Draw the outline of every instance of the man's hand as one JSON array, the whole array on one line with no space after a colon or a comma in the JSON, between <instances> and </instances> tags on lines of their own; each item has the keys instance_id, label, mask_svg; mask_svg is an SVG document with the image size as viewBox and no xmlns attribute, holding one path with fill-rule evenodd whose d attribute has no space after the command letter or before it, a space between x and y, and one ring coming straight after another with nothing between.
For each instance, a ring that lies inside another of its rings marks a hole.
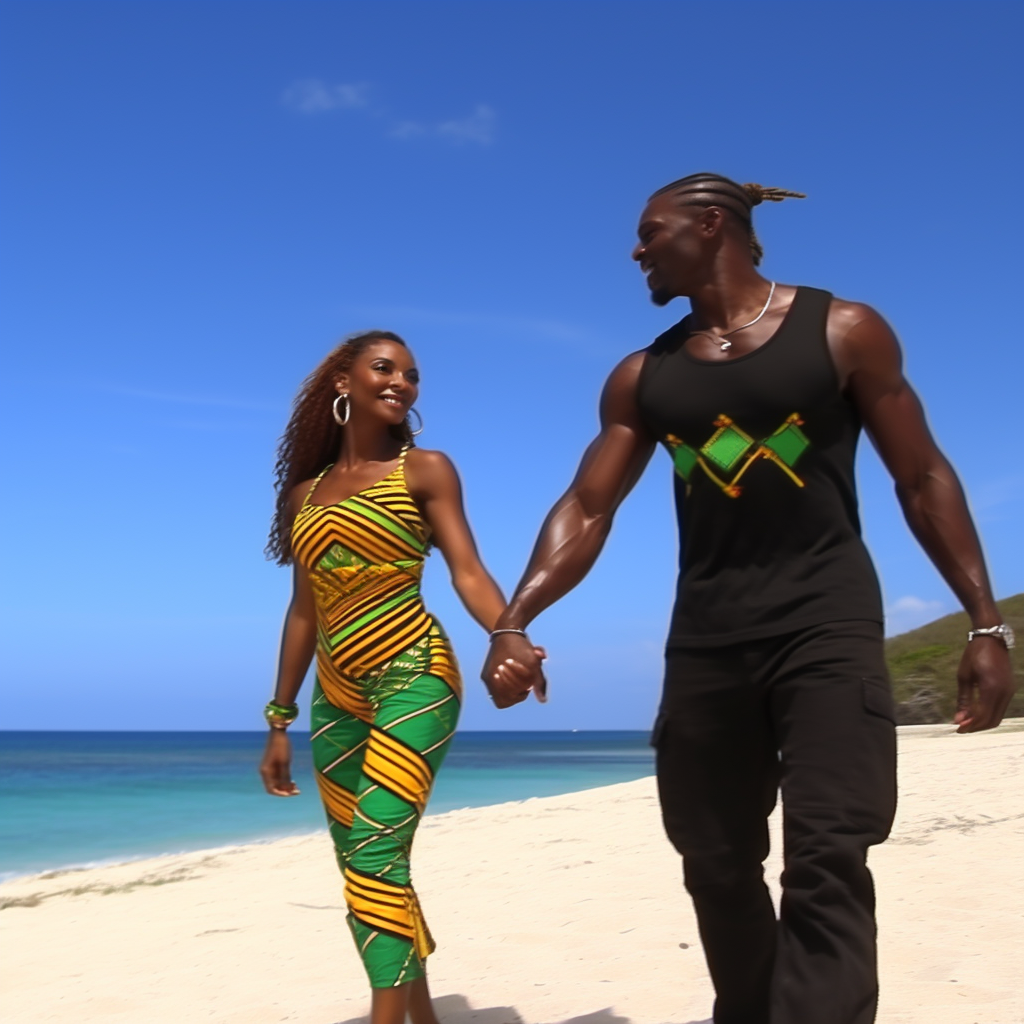
<instances>
[{"instance_id":1,"label":"man's hand","mask_svg":"<svg viewBox=\"0 0 1024 1024\"><path fill-rule=\"evenodd\" d=\"M542 669L542 661L547 656L543 648L534 647L527 638L514 633L497 635L491 642L490 650L481 673L481 677L496 707L505 708L524 701L532 691L539 702L546 702L547 685Z\"/></svg>"},{"instance_id":2,"label":"man's hand","mask_svg":"<svg viewBox=\"0 0 1024 1024\"><path fill-rule=\"evenodd\" d=\"M1000 723L1015 689L1015 684L1009 652L999 638L981 636L968 643L958 669L958 688L957 709L954 719L958 733L968 733L993 728Z\"/></svg>"}]
</instances>

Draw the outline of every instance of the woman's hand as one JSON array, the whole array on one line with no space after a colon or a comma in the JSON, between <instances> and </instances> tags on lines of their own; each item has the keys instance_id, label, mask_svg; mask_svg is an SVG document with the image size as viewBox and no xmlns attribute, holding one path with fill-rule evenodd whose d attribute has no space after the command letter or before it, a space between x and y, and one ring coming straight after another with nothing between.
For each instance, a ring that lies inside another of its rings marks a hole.
<instances>
[{"instance_id":1,"label":"woman's hand","mask_svg":"<svg viewBox=\"0 0 1024 1024\"><path fill-rule=\"evenodd\" d=\"M291 745L285 729L270 728L263 757L260 765L259 772L266 790L269 794L284 797L298 795L300 791L291 778Z\"/></svg>"},{"instance_id":2,"label":"woman's hand","mask_svg":"<svg viewBox=\"0 0 1024 1024\"><path fill-rule=\"evenodd\" d=\"M492 639L488 656L480 677L487 688L496 707L505 708L525 700L531 691L540 703L547 702L547 683L542 670L542 662L548 656L544 648L533 645L526 637L513 633L497 635Z\"/></svg>"}]
</instances>

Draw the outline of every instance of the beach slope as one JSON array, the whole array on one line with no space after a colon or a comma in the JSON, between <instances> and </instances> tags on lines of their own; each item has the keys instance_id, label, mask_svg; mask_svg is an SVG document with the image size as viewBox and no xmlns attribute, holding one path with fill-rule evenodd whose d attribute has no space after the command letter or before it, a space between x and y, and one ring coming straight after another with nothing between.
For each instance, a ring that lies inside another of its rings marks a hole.
<instances>
[{"instance_id":1,"label":"beach slope","mask_svg":"<svg viewBox=\"0 0 1024 1024\"><path fill-rule=\"evenodd\" d=\"M415 881L439 949L430 961L431 983L444 1024L700 1024L710 1019L712 994L677 858L662 835L653 779L588 791L427 817L417 841ZM329 1024L362 1020L368 1004L367 986L345 925L338 874L325 836L314 836L15 880L0 887L4 958L2 1007L10 1024L63 1021L139 1024L260 1024L283 1021ZM1024 933L1024 899L1020 882L1024 809L1020 781L1024 750L1024 720L989 733L957 737L947 725L900 729L901 804L893 837L871 855L878 888L882 995L879 1019L887 1024L1010 1024L1024 1020L1018 953ZM768 874L778 876L780 844L776 814Z\"/></svg>"}]
</instances>

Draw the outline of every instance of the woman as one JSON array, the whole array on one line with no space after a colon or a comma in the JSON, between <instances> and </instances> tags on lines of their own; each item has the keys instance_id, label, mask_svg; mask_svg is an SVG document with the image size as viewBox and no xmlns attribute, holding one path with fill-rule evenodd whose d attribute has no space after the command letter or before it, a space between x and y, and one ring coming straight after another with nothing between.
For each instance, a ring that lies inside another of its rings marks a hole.
<instances>
[{"instance_id":1,"label":"woman","mask_svg":"<svg viewBox=\"0 0 1024 1024\"><path fill-rule=\"evenodd\" d=\"M310 710L314 765L345 887L348 921L372 986L371 1024L402 1024L409 1013L414 1024L437 1024L428 992L424 959L435 948L410 882L409 857L414 833L456 726L461 695L460 672L446 637L420 601L419 584L424 558L431 543L444 554L457 593L477 622L491 631L506 601L480 560L462 507L460 484L453 465L442 453L414 448L408 419L419 390L419 373L404 340L389 332L374 331L347 339L304 382L280 446L277 467L277 508L267 552L281 564L294 563L293 594L283 629L275 697L264 709L270 729L260 772L268 793L290 797L298 792L290 772L291 749L286 729L299 713L295 700L315 650L318 671ZM510 679L526 680L525 667L511 662L502 667Z\"/></svg>"}]
</instances>

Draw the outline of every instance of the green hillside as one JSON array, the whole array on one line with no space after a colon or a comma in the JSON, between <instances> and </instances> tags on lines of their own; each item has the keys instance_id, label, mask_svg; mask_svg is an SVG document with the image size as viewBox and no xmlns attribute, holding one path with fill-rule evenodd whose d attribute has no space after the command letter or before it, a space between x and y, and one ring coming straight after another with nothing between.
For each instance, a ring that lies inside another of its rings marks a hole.
<instances>
[{"instance_id":1,"label":"green hillside","mask_svg":"<svg viewBox=\"0 0 1024 1024\"><path fill-rule=\"evenodd\" d=\"M962 612L946 616L910 632L886 640L886 657L893 683L901 725L951 721L954 714L957 688L956 671L963 652L970 623L966 614ZM1005 620L1017 633L1018 645L1010 654L1019 688L1024 681L1024 593L997 602ZM1024 690L1018 689L1007 712L1007 717L1024 717Z\"/></svg>"}]
</instances>

